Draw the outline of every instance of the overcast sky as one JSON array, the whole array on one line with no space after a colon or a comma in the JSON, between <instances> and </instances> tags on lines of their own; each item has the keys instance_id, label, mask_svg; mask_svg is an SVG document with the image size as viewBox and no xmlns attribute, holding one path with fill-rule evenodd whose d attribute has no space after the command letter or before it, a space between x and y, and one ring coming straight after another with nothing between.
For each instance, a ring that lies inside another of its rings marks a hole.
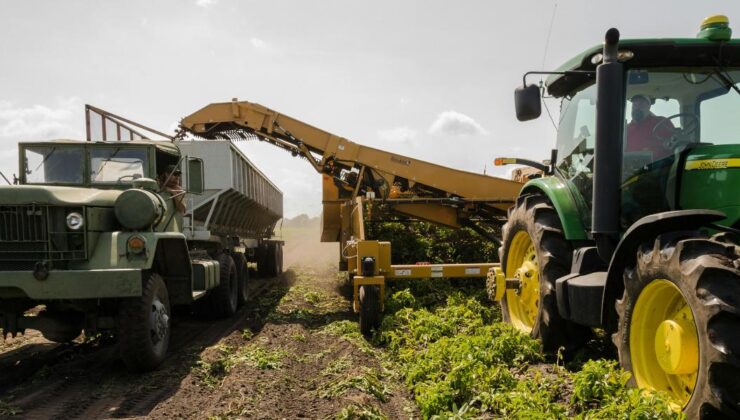
<instances>
[{"instance_id":1,"label":"overcast sky","mask_svg":"<svg viewBox=\"0 0 740 420\"><path fill-rule=\"evenodd\" d=\"M17 172L16 142L60 138L84 139L84 103L89 103L165 131L171 131L181 118L209 103L240 99L256 102L353 141L461 169L505 176L505 169L491 167L494 157L506 155L545 160L554 144L555 130L546 116L534 122L517 123L513 108L513 91L525 70L553 69L580 51L600 43L608 27L616 26L624 37L694 37L704 16L721 13L729 16L732 26L740 30L740 1L558 1L548 0L490 1L305 1L167 0L161 1L0 1L0 169L7 175ZM320 178L305 162L267 145L249 142L239 144L257 166L283 190L287 218L302 213L317 215L321 211ZM550 103L557 119L558 103Z\"/></svg>"}]
</instances>

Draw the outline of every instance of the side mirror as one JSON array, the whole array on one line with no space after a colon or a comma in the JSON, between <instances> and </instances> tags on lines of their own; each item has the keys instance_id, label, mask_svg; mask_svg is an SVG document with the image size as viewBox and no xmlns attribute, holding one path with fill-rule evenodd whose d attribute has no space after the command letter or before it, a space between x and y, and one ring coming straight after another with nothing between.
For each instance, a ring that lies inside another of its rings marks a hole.
<instances>
[{"instance_id":1,"label":"side mirror","mask_svg":"<svg viewBox=\"0 0 740 420\"><path fill-rule=\"evenodd\" d=\"M187 158L187 189L189 193L198 194L202 194L204 190L204 178L203 161L199 158Z\"/></svg>"},{"instance_id":2,"label":"side mirror","mask_svg":"<svg viewBox=\"0 0 740 420\"><path fill-rule=\"evenodd\" d=\"M522 87L515 88L515 100L516 116L519 121L526 121L538 118L541 114L541 105L540 90L537 85L529 85Z\"/></svg>"}]
</instances>

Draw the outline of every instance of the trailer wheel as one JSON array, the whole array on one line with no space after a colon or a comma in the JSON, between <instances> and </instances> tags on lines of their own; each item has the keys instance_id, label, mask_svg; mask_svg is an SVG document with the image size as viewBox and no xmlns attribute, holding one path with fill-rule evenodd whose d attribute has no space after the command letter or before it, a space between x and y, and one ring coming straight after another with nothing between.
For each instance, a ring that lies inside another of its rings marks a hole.
<instances>
[{"instance_id":1,"label":"trailer wheel","mask_svg":"<svg viewBox=\"0 0 740 420\"><path fill-rule=\"evenodd\" d=\"M250 275L246 257L241 253L234 253L232 256L236 268L238 279L238 285L237 304L241 307L246 303L249 297L249 291L248 291Z\"/></svg>"},{"instance_id":2,"label":"trailer wheel","mask_svg":"<svg viewBox=\"0 0 740 420\"><path fill-rule=\"evenodd\" d=\"M376 329L380 326L381 316L380 291L379 286L368 285L364 285L359 287L359 325L361 333L367 337L371 336L372 330Z\"/></svg>"},{"instance_id":3,"label":"trailer wheel","mask_svg":"<svg viewBox=\"0 0 740 420\"><path fill-rule=\"evenodd\" d=\"M214 317L223 318L228 317L236 313L238 306L239 284L239 278L234 260L228 253L223 252L217 255L220 268L220 282L218 286L210 291L208 298L210 306L210 312Z\"/></svg>"},{"instance_id":4,"label":"trailer wheel","mask_svg":"<svg viewBox=\"0 0 740 420\"><path fill-rule=\"evenodd\" d=\"M718 237L710 239L694 237L680 240L657 239L654 243L646 244L638 251L636 265L624 271L625 292L615 306L619 315L619 328L614 341L618 348L620 362L624 369L632 372L632 384L636 386L666 392L689 418L740 418L740 387L736 379L740 376L740 306L740 245L720 241Z\"/></svg>"},{"instance_id":5,"label":"trailer wheel","mask_svg":"<svg viewBox=\"0 0 740 420\"><path fill-rule=\"evenodd\" d=\"M171 316L168 292L164 281L158 274L152 272L145 275L141 297L123 300L120 304L117 322L117 334L121 357L129 370L136 371L147 371L155 369L164 360L169 344L171 332Z\"/></svg>"},{"instance_id":6,"label":"trailer wheel","mask_svg":"<svg viewBox=\"0 0 740 420\"><path fill-rule=\"evenodd\" d=\"M265 277L275 277L280 274L282 269L281 264L282 261L280 248L278 243L273 242L269 242L265 248L264 259L264 269L263 273Z\"/></svg>"},{"instance_id":7,"label":"trailer wheel","mask_svg":"<svg viewBox=\"0 0 740 420\"><path fill-rule=\"evenodd\" d=\"M503 244L500 253L503 269L507 278L515 278L520 281L518 289L507 289L501 303L504 321L540 340L546 352L555 353L562 346L568 352L575 350L588 340L592 333L590 328L578 325L562 318L557 309L555 290L555 280L569 273L572 259L572 248L569 242L565 239L558 214L547 198L538 194L520 196L515 206L510 209L507 223L503 227Z\"/></svg>"},{"instance_id":8,"label":"trailer wheel","mask_svg":"<svg viewBox=\"0 0 740 420\"><path fill-rule=\"evenodd\" d=\"M276 275L279 275L283 273L283 246L280 244L275 244L276 252L275 251L276 257Z\"/></svg>"}]
</instances>

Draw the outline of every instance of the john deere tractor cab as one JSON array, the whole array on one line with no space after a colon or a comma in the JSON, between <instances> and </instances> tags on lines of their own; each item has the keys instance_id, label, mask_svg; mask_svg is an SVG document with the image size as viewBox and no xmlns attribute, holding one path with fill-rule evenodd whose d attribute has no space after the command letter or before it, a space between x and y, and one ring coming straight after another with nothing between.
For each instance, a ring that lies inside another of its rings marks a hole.
<instances>
[{"instance_id":1,"label":"john deere tractor cab","mask_svg":"<svg viewBox=\"0 0 740 420\"><path fill-rule=\"evenodd\" d=\"M608 30L603 46L587 50L550 74L543 87L526 84L515 92L517 116L522 121L539 117L542 91L561 100L556 159L551 161L545 176L525 183L503 229L502 270L489 272L489 293L501 303L505 320L542 341L545 350L574 349L588 339L594 326L611 333L623 368L631 372L634 386L666 392L690 418L740 417L740 267L740 40L733 39L726 16L707 17L696 39L652 39L620 41L617 29Z\"/></svg>"}]
</instances>

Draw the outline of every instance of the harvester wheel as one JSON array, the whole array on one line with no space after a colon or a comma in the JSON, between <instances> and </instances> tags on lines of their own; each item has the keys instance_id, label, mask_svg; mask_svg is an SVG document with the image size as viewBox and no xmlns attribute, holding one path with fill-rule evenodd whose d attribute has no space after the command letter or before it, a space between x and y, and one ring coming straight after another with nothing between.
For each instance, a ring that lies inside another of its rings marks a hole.
<instances>
[{"instance_id":1,"label":"harvester wheel","mask_svg":"<svg viewBox=\"0 0 740 420\"><path fill-rule=\"evenodd\" d=\"M381 316L380 291L379 286L368 285L364 285L359 287L359 324L361 333L368 337L372 335L372 330L376 329L380 326Z\"/></svg>"},{"instance_id":2,"label":"harvester wheel","mask_svg":"<svg viewBox=\"0 0 740 420\"><path fill-rule=\"evenodd\" d=\"M220 284L215 288L209 292L208 300L209 300L210 312L214 317L223 318L233 315L237 311L238 305L239 283L239 278L234 260L229 253L219 253L218 258L220 269Z\"/></svg>"},{"instance_id":3,"label":"harvester wheel","mask_svg":"<svg viewBox=\"0 0 740 420\"><path fill-rule=\"evenodd\" d=\"M622 367L632 372L632 384L644 388L662 391L672 397L676 407L683 409L688 418L740 418L740 387L736 379L740 376L740 272L740 247L737 242L726 241L728 235L724 234L711 238L690 237L679 240L664 236L639 248L635 266L627 268L624 273L625 290L622 299L615 304L619 317L619 328L614 337Z\"/></svg>"},{"instance_id":4,"label":"harvester wheel","mask_svg":"<svg viewBox=\"0 0 740 420\"><path fill-rule=\"evenodd\" d=\"M546 197L538 194L520 196L515 206L510 209L507 223L503 227L503 245L499 252L506 278L519 280L519 286L515 289L507 289L501 303L504 320L524 332L541 341L545 351L553 353L563 346L567 352L577 349L591 336L591 330L563 319L558 313L555 292L555 280L569 273L572 259L572 247L564 236L560 220L555 209Z\"/></svg>"},{"instance_id":5,"label":"harvester wheel","mask_svg":"<svg viewBox=\"0 0 740 420\"><path fill-rule=\"evenodd\" d=\"M236 268L238 279L238 286L237 303L239 307L243 306L247 301L249 297L249 293L248 291L250 275L246 257L241 253L233 253L232 256Z\"/></svg>"},{"instance_id":6,"label":"harvester wheel","mask_svg":"<svg viewBox=\"0 0 740 420\"><path fill-rule=\"evenodd\" d=\"M168 348L171 332L171 314L167 288L162 278L156 273L146 273L142 286L142 296L121 301L117 321L117 335L121 358L129 370L142 372L152 370L159 366L164 359Z\"/></svg>"}]
</instances>

